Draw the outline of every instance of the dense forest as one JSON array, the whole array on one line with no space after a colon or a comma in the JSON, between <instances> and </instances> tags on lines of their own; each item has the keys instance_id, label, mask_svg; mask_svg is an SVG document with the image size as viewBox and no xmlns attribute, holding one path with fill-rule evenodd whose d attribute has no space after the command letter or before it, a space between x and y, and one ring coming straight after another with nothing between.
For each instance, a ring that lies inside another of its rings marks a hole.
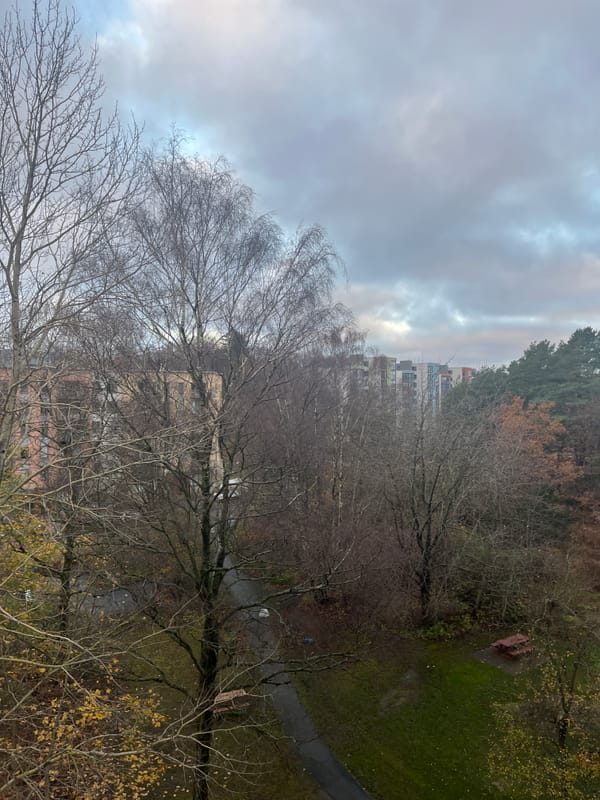
<instances>
[{"instance_id":1,"label":"dense forest","mask_svg":"<svg viewBox=\"0 0 600 800\"><path fill-rule=\"evenodd\" d=\"M229 775L246 769L230 744L268 729L270 710L259 719L223 723L222 693L235 690L263 699L266 655L254 647L247 623L276 610L281 642L268 656L277 665L285 654L298 670L317 671L357 659L363 643L382 631L434 638L476 629L525 628L540 641L542 679L533 705L501 708L508 737L491 769L501 778L517 741L550 782L529 790L532 797L591 797L600 776L597 690L600 484L600 332L585 327L558 344L535 342L510 366L486 370L452 392L440 414L402 408L395 395L353 380L351 365L366 344L347 310L331 300L340 259L320 226L301 227L291 236L255 207L254 196L226 163L190 155L190 145L179 132L160 146L144 149L136 126L126 129L104 111L96 54L83 51L72 16L52 1L45 10L36 4L32 20L13 12L0 37L0 256L2 291L0 390L0 795L8 800L94 798L221 797ZM288 618L301 601L313 613L345 620L332 647L299 652L287 642ZM262 602L241 603L230 589L239 569L258 585ZM553 745L539 747L538 723Z\"/></svg>"},{"instance_id":2,"label":"dense forest","mask_svg":"<svg viewBox=\"0 0 600 800\"><path fill-rule=\"evenodd\" d=\"M508 367L488 368L481 371L472 398L474 402L491 402L507 396L521 396L526 403L551 403L554 416L562 420L566 428L567 441L573 449L577 466L591 468L599 446L598 431L594 420L597 416L600 379L599 365L600 349L599 332L590 327L576 330L567 340L555 344L545 340L531 344L521 358L511 362Z\"/></svg>"}]
</instances>

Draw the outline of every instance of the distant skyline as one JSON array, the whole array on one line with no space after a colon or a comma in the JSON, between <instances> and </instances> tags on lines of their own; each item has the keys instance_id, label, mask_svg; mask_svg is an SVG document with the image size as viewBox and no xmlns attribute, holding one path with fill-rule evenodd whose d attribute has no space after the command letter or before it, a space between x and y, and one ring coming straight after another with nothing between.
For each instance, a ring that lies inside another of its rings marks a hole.
<instances>
[{"instance_id":1,"label":"distant skyline","mask_svg":"<svg viewBox=\"0 0 600 800\"><path fill-rule=\"evenodd\" d=\"M224 155L256 193L259 209L273 212L285 228L316 222L324 225L345 263L349 283L340 282L337 296L352 309L370 344L390 356L461 365L501 364L519 356L532 340L567 338L578 326L600 327L600 53L600 4L595 0L510 0L482 2L471 0L372 0L367 4L353 0L136 0L107 2L76 0L83 36L97 35L108 98L145 124L147 140L160 140L174 123L193 137L200 156Z\"/></svg>"}]
</instances>

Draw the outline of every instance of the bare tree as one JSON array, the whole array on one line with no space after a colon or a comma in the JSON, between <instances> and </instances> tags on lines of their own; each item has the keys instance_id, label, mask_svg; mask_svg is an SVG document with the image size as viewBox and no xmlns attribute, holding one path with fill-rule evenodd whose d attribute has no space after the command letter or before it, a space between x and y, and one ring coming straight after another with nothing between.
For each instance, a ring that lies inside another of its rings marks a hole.
<instances>
[{"instance_id":1,"label":"bare tree","mask_svg":"<svg viewBox=\"0 0 600 800\"><path fill-rule=\"evenodd\" d=\"M56 330L90 303L98 288L110 281L103 267L101 276L96 270L110 237L116 237L116 223L130 199L137 133L134 127L128 132L121 130L116 111L107 118L102 107L103 83L98 73L96 49L86 52L77 34L74 13L64 10L59 0L33 1L30 14L16 7L6 14L0 37L0 284L4 310L2 338L10 353L12 371L0 427L0 478L4 474L6 457L14 441L20 387L26 383L28 367L46 358Z\"/></svg>"},{"instance_id":2,"label":"bare tree","mask_svg":"<svg viewBox=\"0 0 600 800\"><path fill-rule=\"evenodd\" d=\"M431 622L434 612L432 604L435 591L440 584L443 566L453 529L460 517L463 505L470 496L478 479L479 469L478 457L485 434L485 427L457 413L435 416L425 413L404 416L399 426L389 440L388 451L386 495L392 511L395 534L404 553L413 553L414 575L418 586L422 617L425 622Z\"/></svg>"},{"instance_id":3,"label":"bare tree","mask_svg":"<svg viewBox=\"0 0 600 800\"><path fill-rule=\"evenodd\" d=\"M380 550L371 545L377 526L377 507L380 503L382 486L371 467L378 454L373 434L380 421L376 394L353 378L352 368L363 345L362 339L353 328L333 330L306 354L287 363L277 403L269 407L261 407L262 415L256 426L258 439L266 456L265 463L279 466L281 477L278 485L281 492L280 507L272 537L263 529L262 542L276 548L280 559L288 561L290 568L312 576L318 573L325 579L328 574L335 575L334 583L339 584L343 564L346 578L353 577L352 581L344 581L344 592L356 586L358 576L366 572L374 554ZM319 601L331 600L333 595L319 589ZM287 536L280 537L281 528L287 529Z\"/></svg>"},{"instance_id":4,"label":"bare tree","mask_svg":"<svg viewBox=\"0 0 600 800\"><path fill-rule=\"evenodd\" d=\"M214 701L223 667L232 662L225 658L223 631L233 612L224 594L224 578L234 562L247 556L240 535L246 516L260 513L269 481L262 453L253 447L255 408L277 401L284 362L320 339L324 330L338 322L341 310L331 305L329 294L334 276L335 254L320 228L303 229L289 242L269 216L255 214L251 191L237 180L224 162L209 163L184 157L179 139L174 138L163 154L148 153L144 167L146 199L133 216L131 234L139 255L141 279L129 285L130 313L137 338L135 346L102 353L102 370L115 387L112 405L123 445L114 485L106 489L114 495L113 507L129 510L136 519L120 537L123 554L144 551L146 560L136 559L142 570L160 561L164 585L171 584L167 597L159 593L146 611L155 626L180 646L197 678L194 687L181 687L186 696L186 737L194 745L187 766L193 770L195 800L207 800L214 719Z\"/></svg>"}]
</instances>

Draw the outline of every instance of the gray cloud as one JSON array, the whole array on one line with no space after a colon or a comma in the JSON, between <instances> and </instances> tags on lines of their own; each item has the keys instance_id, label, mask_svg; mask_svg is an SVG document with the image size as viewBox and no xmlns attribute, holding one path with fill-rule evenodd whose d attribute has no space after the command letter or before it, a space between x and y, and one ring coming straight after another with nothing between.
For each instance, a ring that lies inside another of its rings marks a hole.
<instances>
[{"instance_id":1,"label":"gray cloud","mask_svg":"<svg viewBox=\"0 0 600 800\"><path fill-rule=\"evenodd\" d=\"M345 259L350 280L358 289L348 297L381 348L441 352L449 342L474 360L501 361L518 354L535 337L561 338L576 324L600 324L600 305L589 301L598 284L600 177L600 105L595 94L600 57L595 35L600 27L600 6L593 0L538 0L479 3L465 0L433 0L427 3L390 0L274 0L131 0L127 17L111 21L106 13L101 19L100 44L110 90L148 122L151 134L163 133L172 119L196 135L200 151L226 154L257 192L260 206L274 210L285 224L319 221L327 227Z\"/></svg>"}]
</instances>

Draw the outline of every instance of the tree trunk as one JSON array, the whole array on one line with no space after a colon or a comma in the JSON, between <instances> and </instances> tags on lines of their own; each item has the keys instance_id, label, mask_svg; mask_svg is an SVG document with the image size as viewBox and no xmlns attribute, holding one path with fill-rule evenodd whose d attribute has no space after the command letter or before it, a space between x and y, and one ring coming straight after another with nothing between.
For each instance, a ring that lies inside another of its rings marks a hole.
<instances>
[{"instance_id":1,"label":"tree trunk","mask_svg":"<svg viewBox=\"0 0 600 800\"><path fill-rule=\"evenodd\" d=\"M431 555L423 553L421 568L419 574L419 581L420 597L422 621L426 625L431 622L431 587L432 583L431 564Z\"/></svg>"},{"instance_id":2,"label":"tree trunk","mask_svg":"<svg viewBox=\"0 0 600 800\"><path fill-rule=\"evenodd\" d=\"M196 769L193 787L193 800L209 800L209 784L208 779L213 731L214 714L213 707L216 690L216 685L218 666L219 642L219 625L212 610L206 614L203 627L200 660L202 671L199 679L198 692L198 698L203 707L198 719L198 728L195 735L196 751Z\"/></svg>"},{"instance_id":3,"label":"tree trunk","mask_svg":"<svg viewBox=\"0 0 600 800\"><path fill-rule=\"evenodd\" d=\"M566 746L568 734L570 723L570 719L568 715L564 715L559 719L558 724L558 745L561 750L564 750Z\"/></svg>"},{"instance_id":4,"label":"tree trunk","mask_svg":"<svg viewBox=\"0 0 600 800\"><path fill-rule=\"evenodd\" d=\"M67 533L65 541L63 556L63 562L60 577L59 618L59 630L63 633L68 630L69 622L69 611L72 592L72 574L74 561L75 547L75 535Z\"/></svg>"}]
</instances>

